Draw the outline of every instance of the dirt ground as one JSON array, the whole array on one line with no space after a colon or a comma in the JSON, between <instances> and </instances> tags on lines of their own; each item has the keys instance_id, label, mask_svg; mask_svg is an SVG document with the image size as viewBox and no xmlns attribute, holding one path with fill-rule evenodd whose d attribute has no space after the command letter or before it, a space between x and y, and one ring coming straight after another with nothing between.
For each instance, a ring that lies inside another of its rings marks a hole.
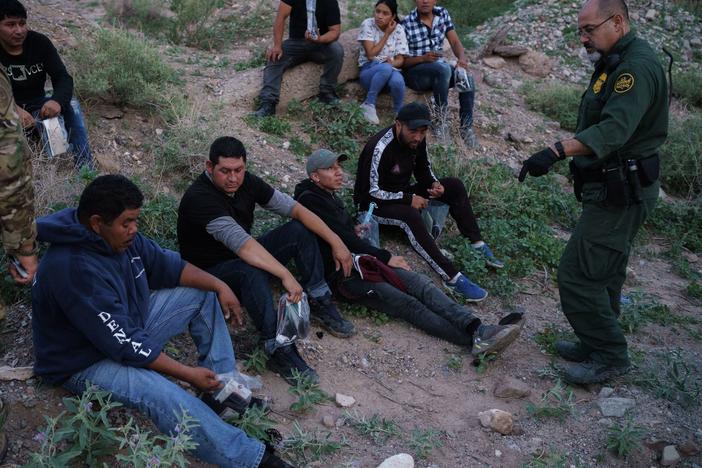
<instances>
[{"instance_id":1,"label":"dirt ground","mask_svg":"<svg viewBox=\"0 0 702 468\"><path fill-rule=\"evenodd\" d=\"M607 428L625 419L603 416L596 402L602 386L574 387L574 411L562 420L530 416L526 405L540 402L541 396L555 385L550 369L554 358L542 351L533 338L547 327L570 330L560 310L555 280L543 271L521 281L520 292L508 302L491 297L474 309L484 322L493 323L517 306L526 313L526 322L519 339L481 374L472 364L469 350L438 340L396 320L380 326L368 319L352 318L359 334L352 339L338 339L316 328L300 347L308 363L318 371L323 391L354 396L356 403L351 410L368 417L377 414L398 424L403 434L379 446L343 422L343 410L330 401L301 416L288 409L294 399L283 379L269 372L264 373L262 395L270 399L273 418L284 436L289 434L295 421L308 431L330 431L332 440L345 440L342 449L309 466L375 467L387 457L400 452L415 453L409 441L415 428L440 430L439 443L425 459L415 459L418 467L521 466L657 466L662 445L702 444L702 410L699 405L686 407L661 399L621 378L610 383L614 396L634 399L635 404L628 414L644 429L646 442L625 461L606 451ZM483 147L472 153L463 151L464 158L493 158L513 166L544 142L567 135L541 117L526 110L514 87L506 90L481 85L476 104L476 126ZM104 166L147 179L160 189L175 191L168 178L152 178L153 157L142 145L157 136L160 122L131 109L120 109L90 103L84 107L88 117L92 147ZM11 410L5 430L11 442L4 466L22 465L39 446L33 438L43 425L45 416L54 416L63 410L61 399L67 392L40 387L34 379L0 383L0 395ZM691 302L684 293L687 282L672 272L672 266L659 252L665 251L665 240L653 238L650 244L638 246L630 262L632 272L624 291L642 290L654 296L675 314L702 319L702 305ZM103 6L84 0L29 1L31 27L48 34L63 51L78 44L81 28L104 20ZM250 110L246 105L226 108L228 130L255 148L253 168L257 171L268 171L280 181L286 175L294 182L303 176L303 165L296 157L246 125L240 118ZM660 353L677 347L684 350L693 367L694 377L699 379L702 347L699 324L694 325L698 338L676 326L648 325L628 337L632 349ZM0 365L32 366L31 309L27 303L13 304L0 332ZM229 77L220 69L196 73L183 57L207 54L182 46L182 57L165 56L183 73L191 99L203 102L204 107L224 104L216 91ZM478 412L495 408L511 412L521 429L517 434L504 436L480 426ZM68 178L69 165L43 161L47 166L39 192L40 201L47 202L53 192L48 189ZM493 395L494 386L506 376L521 380L532 390L524 399L502 399ZM261 37L236 45L216 55L233 63L248 57L253 47L266 41L268 24ZM405 243L391 243L393 252L407 257L417 269L434 276ZM499 72L501 79L521 82L530 79L512 64ZM508 131L517 131L532 142L518 150L504 138ZM702 466L700 453L681 459L679 466ZM233 335L237 350L247 347L245 332ZM495 72L475 62L477 76ZM702 261L689 252L693 267L702 271ZM321 419L328 414L337 424L326 428ZM481 107L496 110L488 116ZM193 359L191 348L184 358ZM126 413L149 425L134 413Z\"/></svg>"}]
</instances>

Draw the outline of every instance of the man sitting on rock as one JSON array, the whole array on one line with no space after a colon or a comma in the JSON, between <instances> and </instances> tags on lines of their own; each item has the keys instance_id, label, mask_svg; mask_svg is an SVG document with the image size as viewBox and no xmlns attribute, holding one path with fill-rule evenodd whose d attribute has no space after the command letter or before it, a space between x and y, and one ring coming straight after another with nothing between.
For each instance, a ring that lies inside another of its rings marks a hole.
<instances>
[{"instance_id":1,"label":"man sitting on rock","mask_svg":"<svg viewBox=\"0 0 702 468\"><path fill-rule=\"evenodd\" d=\"M34 128L38 120L62 116L76 166L91 166L93 162L86 128L77 100L73 99L73 80L67 71L54 45L45 35L28 29L26 8L17 0L3 0L0 4L0 66L11 82L18 113L23 127L27 130ZM46 96L44 88L47 75L50 77L53 89L51 96Z\"/></svg>"},{"instance_id":2,"label":"man sitting on rock","mask_svg":"<svg viewBox=\"0 0 702 468\"><path fill-rule=\"evenodd\" d=\"M416 7L401 22L406 32L409 49L409 55L404 58L403 66L406 85L416 91L432 91L437 113L435 132L442 136L446 136L448 131L448 93L450 88L455 86L459 92L460 134L465 144L470 148L475 148L478 144L473 128L473 110L475 95L473 77L467 73L468 67L464 48L456 32L449 13L445 8L436 6L436 0L416 0ZM443 42L447 39L458 62L456 67L449 64L443 56Z\"/></svg>"},{"instance_id":3,"label":"man sitting on rock","mask_svg":"<svg viewBox=\"0 0 702 468\"><path fill-rule=\"evenodd\" d=\"M403 257L392 255L389 251L376 248L357 235L362 226L354 226L353 218L348 214L341 199L335 195L344 183L344 173L340 163L347 159L345 155L337 155L327 150L321 149L312 153L307 161L306 168L309 178L299 183L295 189L295 199L321 218L344 242L354 254L365 254L358 262L359 268L367 274L363 279L357 271L348 278L341 278L335 270L330 248L325 242L319 239L320 249L324 259L327 282L336 285L336 293L348 300L404 320L432 335L462 346L471 346L474 356L497 352L508 346L519 335L520 327L513 325L483 325L471 309L458 304L441 291L427 276L412 271ZM380 272L376 277L371 277L374 270Z\"/></svg>"},{"instance_id":4,"label":"man sitting on rock","mask_svg":"<svg viewBox=\"0 0 702 468\"><path fill-rule=\"evenodd\" d=\"M112 393L112 398L146 414L164 434L178 432L179 417L184 410L197 421L190 434L197 445L193 453L203 461L221 466L278 467L283 463L271 450L236 427L224 422L217 414L229 408L241 413L247 406L244 401L232 395L220 404L209 394L222 386L216 375L235 371L235 358L225 319L231 316L236 324L241 324L241 309L237 298L223 281L182 260L177 253L162 248L136 231L143 197L138 188L123 176L109 175L96 178L82 193L78 207L63 210L38 220L38 239L51 244L40 264L32 290L32 326L35 351L35 372L45 383L60 385L80 395L89 383ZM198 351L198 366L189 366L172 359L162 350L171 338L186 331L190 331ZM188 383L203 394L198 398L165 376ZM252 403L261 404L256 398Z\"/></svg>"},{"instance_id":5,"label":"man sitting on rock","mask_svg":"<svg viewBox=\"0 0 702 468\"><path fill-rule=\"evenodd\" d=\"M324 65L324 69L320 80L320 92L318 98L323 103L333 105L339 100L335 90L337 79L342 67L344 54L342 46L337 42L341 32L339 4L336 0L281 0L278 9L273 28L273 45L266 52L267 64L264 70L263 86L259 95L258 109L253 115L263 117L275 114L275 109L279 100L282 78L284 71L297 65L310 61ZM290 17L289 39L283 41L285 22Z\"/></svg>"},{"instance_id":6,"label":"man sitting on rock","mask_svg":"<svg viewBox=\"0 0 702 468\"><path fill-rule=\"evenodd\" d=\"M461 235L469 239L473 247L484 257L486 264L495 268L501 268L505 265L494 256L488 245L484 242L465 187L460 179L453 177L438 178L433 174L427 152L426 134L431 123L429 110L426 105L414 102L402 107L393 126L383 129L367 142L359 158L354 191L354 201L361 211L367 211L371 202L379 206L373 215L379 224L398 226L405 231L413 248L421 255L444 280L446 287L463 295L467 301L478 302L486 298L488 293L461 273L441 252L435 242L437 233L427 231L420 211L426 209L430 199L447 204Z\"/></svg>"},{"instance_id":7,"label":"man sitting on rock","mask_svg":"<svg viewBox=\"0 0 702 468\"><path fill-rule=\"evenodd\" d=\"M208 271L228 284L240 298L262 336L265 351L270 355L267 365L290 383L294 383L293 374L296 370L314 380L318 380L317 374L300 356L294 344L281 347L275 340L277 328L277 310L272 301L269 280L271 276L280 279L290 301L299 302L304 289L285 266L293 259L308 293L312 319L336 336L349 337L355 333L353 324L342 317L333 302L331 292L324 279L324 267L314 233L331 245L335 264L348 276L351 268L351 255L339 237L330 230L318 217L286 195L246 170L247 155L243 144L235 137L220 137L211 144L205 172L188 188L180 203L177 228L180 248L183 258ZM295 218L254 240L251 234L256 204L278 215Z\"/></svg>"}]
</instances>

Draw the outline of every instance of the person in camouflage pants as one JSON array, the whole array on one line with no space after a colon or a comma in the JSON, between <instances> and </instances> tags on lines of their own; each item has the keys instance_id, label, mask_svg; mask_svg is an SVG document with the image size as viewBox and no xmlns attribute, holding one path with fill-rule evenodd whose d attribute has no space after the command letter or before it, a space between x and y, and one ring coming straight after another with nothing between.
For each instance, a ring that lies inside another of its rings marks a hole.
<instances>
[{"instance_id":1,"label":"person in camouflage pants","mask_svg":"<svg viewBox=\"0 0 702 468\"><path fill-rule=\"evenodd\" d=\"M26 277L21 276L13 264L9 266L9 272L17 284L25 285L31 282L38 266L36 246L36 230L34 208L34 196L32 180L31 156L19 122L10 84L4 74L0 74L0 144L0 241L7 256L15 257L27 273ZM0 321L5 315L5 307L0 301Z\"/></svg>"}]
</instances>

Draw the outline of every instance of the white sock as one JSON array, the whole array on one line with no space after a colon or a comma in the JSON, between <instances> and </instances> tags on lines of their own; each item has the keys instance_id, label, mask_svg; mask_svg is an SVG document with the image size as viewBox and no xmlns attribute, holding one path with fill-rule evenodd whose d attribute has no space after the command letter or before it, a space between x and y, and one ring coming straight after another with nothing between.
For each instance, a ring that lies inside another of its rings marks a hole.
<instances>
[{"instance_id":1,"label":"white sock","mask_svg":"<svg viewBox=\"0 0 702 468\"><path fill-rule=\"evenodd\" d=\"M472 247L478 249L476 248L480 248L484 245L485 245L484 241L481 240L471 244Z\"/></svg>"}]
</instances>

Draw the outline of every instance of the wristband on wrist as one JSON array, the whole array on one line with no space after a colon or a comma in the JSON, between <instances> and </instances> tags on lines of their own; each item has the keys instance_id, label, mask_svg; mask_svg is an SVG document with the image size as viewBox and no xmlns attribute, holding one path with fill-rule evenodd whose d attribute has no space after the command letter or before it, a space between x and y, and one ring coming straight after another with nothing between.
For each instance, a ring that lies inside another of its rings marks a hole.
<instances>
[{"instance_id":1,"label":"wristband on wrist","mask_svg":"<svg viewBox=\"0 0 702 468\"><path fill-rule=\"evenodd\" d=\"M554 143L554 147L556 148L558 155L558 159L560 160L564 160L566 159L566 155L564 147L561 141L558 141Z\"/></svg>"}]
</instances>

